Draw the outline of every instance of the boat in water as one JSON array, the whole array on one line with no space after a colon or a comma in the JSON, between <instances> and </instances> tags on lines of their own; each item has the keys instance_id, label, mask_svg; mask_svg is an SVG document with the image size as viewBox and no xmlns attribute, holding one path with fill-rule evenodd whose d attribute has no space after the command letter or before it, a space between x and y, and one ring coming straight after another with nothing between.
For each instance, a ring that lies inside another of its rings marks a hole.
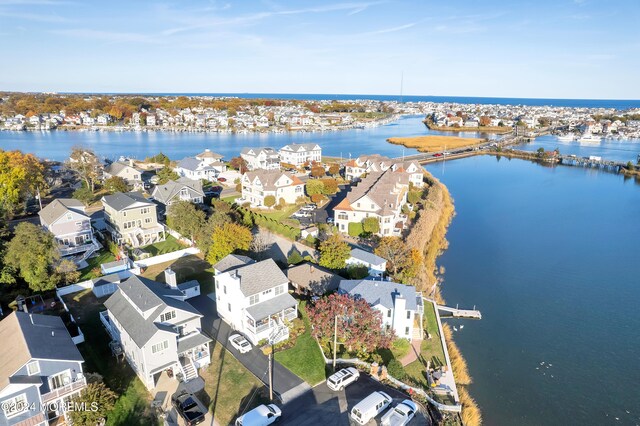
<instances>
[{"instance_id":1,"label":"boat in water","mask_svg":"<svg viewBox=\"0 0 640 426\"><path fill-rule=\"evenodd\" d=\"M564 134L560 135L557 137L559 141L565 142L569 142L574 141L576 137L575 136L573 133L566 133L568 134Z\"/></svg>"},{"instance_id":2,"label":"boat in water","mask_svg":"<svg viewBox=\"0 0 640 426\"><path fill-rule=\"evenodd\" d=\"M600 136L596 136L592 134L583 134L578 140L578 142L583 143L600 143L602 138Z\"/></svg>"}]
</instances>

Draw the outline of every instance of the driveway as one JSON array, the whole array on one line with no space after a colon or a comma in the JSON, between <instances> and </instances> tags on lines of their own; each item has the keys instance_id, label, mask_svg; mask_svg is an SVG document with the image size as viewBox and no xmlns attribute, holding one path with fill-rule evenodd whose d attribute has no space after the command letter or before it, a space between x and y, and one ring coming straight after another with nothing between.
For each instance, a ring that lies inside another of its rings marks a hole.
<instances>
[{"instance_id":1,"label":"driveway","mask_svg":"<svg viewBox=\"0 0 640 426\"><path fill-rule=\"evenodd\" d=\"M268 386L268 357L263 354L259 349L254 347L249 353L241 354L228 343L228 337L233 331L227 323L221 320L217 314L215 301L207 295L201 295L188 301L203 315L201 322L204 331L219 342L228 350L250 371L259 379ZM280 364L274 361L273 380L274 392L278 394L285 402L301 394L311 388L304 381Z\"/></svg>"},{"instance_id":2,"label":"driveway","mask_svg":"<svg viewBox=\"0 0 640 426\"><path fill-rule=\"evenodd\" d=\"M283 416L280 424L287 425L305 426L320 425L350 425L348 413L355 405L371 393L375 391L383 391L392 397L394 404L410 398L404 394L392 388L388 387L373 379L368 374L361 374L359 380L348 386L345 390L337 392L332 391L326 386L326 382L321 383L298 397L285 404L282 408ZM431 425L428 414L419 412L409 424L413 426L424 425ZM369 425L378 425L383 413L367 424Z\"/></svg>"}]
</instances>

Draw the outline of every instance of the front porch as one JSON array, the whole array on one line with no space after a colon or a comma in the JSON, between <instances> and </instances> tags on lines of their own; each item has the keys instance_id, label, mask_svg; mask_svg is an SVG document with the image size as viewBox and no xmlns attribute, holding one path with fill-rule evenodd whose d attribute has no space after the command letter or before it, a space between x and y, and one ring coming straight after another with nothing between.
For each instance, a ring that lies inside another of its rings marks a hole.
<instances>
[{"instance_id":1,"label":"front porch","mask_svg":"<svg viewBox=\"0 0 640 426\"><path fill-rule=\"evenodd\" d=\"M289 333L288 322L298 317L297 306L297 301L287 293L280 295L261 303L251 306L245 310L245 319L243 323L244 332L251 343L257 345L261 340L268 339L276 330L280 329L281 333L277 336L275 343L289 339Z\"/></svg>"},{"instance_id":2,"label":"front porch","mask_svg":"<svg viewBox=\"0 0 640 426\"><path fill-rule=\"evenodd\" d=\"M158 224L158 225L151 228L135 228L127 232L123 237L124 241L134 247L140 247L164 241L166 239L166 235L164 226Z\"/></svg>"}]
</instances>

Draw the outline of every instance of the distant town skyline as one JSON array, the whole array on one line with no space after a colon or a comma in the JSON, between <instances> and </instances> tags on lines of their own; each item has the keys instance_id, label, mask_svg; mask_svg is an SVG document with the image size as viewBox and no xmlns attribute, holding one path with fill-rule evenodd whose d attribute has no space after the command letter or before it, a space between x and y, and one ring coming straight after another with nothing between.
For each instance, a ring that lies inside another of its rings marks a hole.
<instances>
[{"instance_id":1,"label":"distant town skyline","mask_svg":"<svg viewBox=\"0 0 640 426\"><path fill-rule=\"evenodd\" d=\"M600 99L640 99L640 87L635 79L640 67L640 3L635 1L559 0L519 4L503 1L458 1L437 3L417 1L355 1L351 2L269 1L224 2L202 1L164 3L115 1L105 4L59 0L0 0L0 38L4 45L0 82L0 90L115 93L256 93L400 95L402 74L404 95Z\"/></svg>"}]
</instances>

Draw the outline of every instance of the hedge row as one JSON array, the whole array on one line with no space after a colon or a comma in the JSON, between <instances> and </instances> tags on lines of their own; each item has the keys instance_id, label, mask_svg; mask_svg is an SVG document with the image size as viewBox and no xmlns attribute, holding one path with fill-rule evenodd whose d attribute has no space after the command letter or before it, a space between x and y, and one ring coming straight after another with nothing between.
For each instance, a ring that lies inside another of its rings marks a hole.
<instances>
[{"instance_id":1,"label":"hedge row","mask_svg":"<svg viewBox=\"0 0 640 426\"><path fill-rule=\"evenodd\" d=\"M284 224L274 219L244 208L239 206L238 209L244 216L248 213L254 224L261 226L268 229L273 232L294 240L300 236L300 229Z\"/></svg>"}]
</instances>

